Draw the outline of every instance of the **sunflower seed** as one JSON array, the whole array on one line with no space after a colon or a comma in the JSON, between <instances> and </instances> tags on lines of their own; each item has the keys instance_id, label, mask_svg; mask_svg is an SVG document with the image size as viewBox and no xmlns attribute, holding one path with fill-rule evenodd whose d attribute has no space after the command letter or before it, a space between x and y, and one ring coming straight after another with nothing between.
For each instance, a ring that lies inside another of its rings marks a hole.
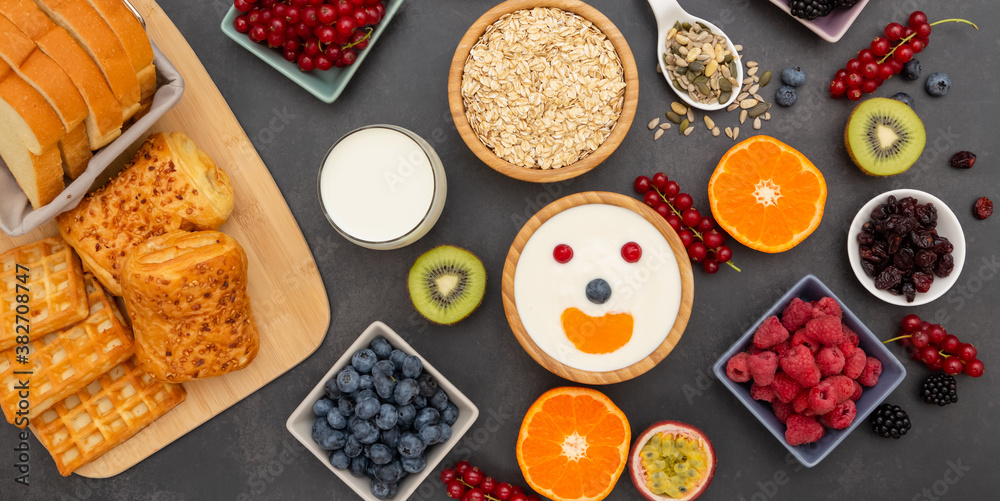
<instances>
[{"instance_id":1,"label":"sunflower seed","mask_svg":"<svg viewBox=\"0 0 1000 501\"><path fill-rule=\"evenodd\" d=\"M737 140L739 135L740 129L739 127L735 127L733 130L733 136L732 136L734 141Z\"/></svg>"},{"instance_id":2,"label":"sunflower seed","mask_svg":"<svg viewBox=\"0 0 1000 501\"><path fill-rule=\"evenodd\" d=\"M726 127L725 132L727 136L728 137L732 139L733 137L732 128L730 127Z\"/></svg>"},{"instance_id":3,"label":"sunflower seed","mask_svg":"<svg viewBox=\"0 0 1000 501\"><path fill-rule=\"evenodd\" d=\"M739 120L741 124L745 123L746 119L747 119L748 113L746 109L742 110L741 109Z\"/></svg>"},{"instance_id":4,"label":"sunflower seed","mask_svg":"<svg viewBox=\"0 0 1000 501\"><path fill-rule=\"evenodd\" d=\"M684 131L684 135L686 136L689 136L694 131L694 127L690 127Z\"/></svg>"},{"instance_id":5,"label":"sunflower seed","mask_svg":"<svg viewBox=\"0 0 1000 501\"><path fill-rule=\"evenodd\" d=\"M749 68L753 68L758 66L758 63L754 61L748 61L745 65Z\"/></svg>"},{"instance_id":6,"label":"sunflower seed","mask_svg":"<svg viewBox=\"0 0 1000 501\"><path fill-rule=\"evenodd\" d=\"M734 44L734 49L738 52L742 52L743 50L743 46L740 44L736 44L735 46Z\"/></svg>"},{"instance_id":7,"label":"sunflower seed","mask_svg":"<svg viewBox=\"0 0 1000 501\"><path fill-rule=\"evenodd\" d=\"M648 123L648 128L651 130L655 128L656 128L660 121L660 119L659 118L655 118Z\"/></svg>"},{"instance_id":8,"label":"sunflower seed","mask_svg":"<svg viewBox=\"0 0 1000 501\"><path fill-rule=\"evenodd\" d=\"M686 116L689 122L693 122L694 120L693 110L689 109L688 108Z\"/></svg>"},{"instance_id":9,"label":"sunflower seed","mask_svg":"<svg viewBox=\"0 0 1000 501\"><path fill-rule=\"evenodd\" d=\"M657 140L661 138L664 133L664 130L662 129L658 129L654 135L654 140Z\"/></svg>"},{"instance_id":10,"label":"sunflower seed","mask_svg":"<svg viewBox=\"0 0 1000 501\"><path fill-rule=\"evenodd\" d=\"M741 92L737 97L737 101L742 101L748 98L749 96L750 95L746 92Z\"/></svg>"},{"instance_id":11,"label":"sunflower seed","mask_svg":"<svg viewBox=\"0 0 1000 501\"><path fill-rule=\"evenodd\" d=\"M748 99L744 99L740 101L740 107L744 109L748 109L752 108L758 104L758 99L749 98Z\"/></svg>"},{"instance_id":12,"label":"sunflower seed","mask_svg":"<svg viewBox=\"0 0 1000 501\"><path fill-rule=\"evenodd\" d=\"M662 70L660 66L661 65L656 65L656 71L658 74L662 74Z\"/></svg>"},{"instance_id":13,"label":"sunflower seed","mask_svg":"<svg viewBox=\"0 0 1000 501\"><path fill-rule=\"evenodd\" d=\"M667 122L660 124L659 127L662 130L669 130L671 127L671 123Z\"/></svg>"},{"instance_id":14,"label":"sunflower seed","mask_svg":"<svg viewBox=\"0 0 1000 501\"><path fill-rule=\"evenodd\" d=\"M734 102L734 103L730 105L727 109L728 112L731 112L739 108L739 103Z\"/></svg>"},{"instance_id":15,"label":"sunflower seed","mask_svg":"<svg viewBox=\"0 0 1000 501\"><path fill-rule=\"evenodd\" d=\"M755 118L753 123L753 127L755 130L759 130L761 128L762 124L760 117L756 117L758 118Z\"/></svg>"},{"instance_id":16,"label":"sunflower seed","mask_svg":"<svg viewBox=\"0 0 1000 501\"><path fill-rule=\"evenodd\" d=\"M753 76L757 73L758 69L755 67L753 67L748 70L747 74L752 77Z\"/></svg>"},{"instance_id":17,"label":"sunflower seed","mask_svg":"<svg viewBox=\"0 0 1000 501\"><path fill-rule=\"evenodd\" d=\"M680 103L675 101L676 102L672 102L670 106L672 111L678 115L684 115L688 111L687 107Z\"/></svg>"},{"instance_id":18,"label":"sunflower seed","mask_svg":"<svg viewBox=\"0 0 1000 501\"><path fill-rule=\"evenodd\" d=\"M764 119L765 121L769 121L771 118L771 114L768 112L767 111L764 115Z\"/></svg>"},{"instance_id":19,"label":"sunflower seed","mask_svg":"<svg viewBox=\"0 0 1000 501\"><path fill-rule=\"evenodd\" d=\"M712 130L712 133L713 137L718 137L720 134L721 133L719 128L718 127L714 127Z\"/></svg>"},{"instance_id":20,"label":"sunflower seed","mask_svg":"<svg viewBox=\"0 0 1000 501\"><path fill-rule=\"evenodd\" d=\"M760 88L760 84L755 84L750 87L748 91L751 94L755 94L755 96Z\"/></svg>"},{"instance_id":21,"label":"sunflower seed","mask_svg":"<svg viewBox=\"0 0 1000 501\"><path fill-rule=\"evenodd\" d=\"M711 117L707 115L704 116L704 121L706 125L707 128L711 130L711 129L715 128L715 124Z\"/></svg>"}]
</instances>

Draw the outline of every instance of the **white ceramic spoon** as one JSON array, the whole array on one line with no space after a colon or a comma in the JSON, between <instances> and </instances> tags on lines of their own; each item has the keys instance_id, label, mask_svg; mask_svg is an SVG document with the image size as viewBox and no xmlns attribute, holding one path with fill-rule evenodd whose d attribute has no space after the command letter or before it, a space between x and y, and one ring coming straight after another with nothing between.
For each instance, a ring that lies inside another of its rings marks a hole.
<instances>
[{"instance_id":1,"label":"white ceramic spoon","mask_svg":"<svg viewBox=\"0 0 1000 501\"><path fill-rule=\"evenodd\" d=\"M708 111L724 109L736 100L743 82L743 65L741 61L738 62L736 79L739 84L735 87L729 100L725 103L713 104L704 104L691 99L686 91L675 88L662 57L665 50L665 42L666 36L676 21L694 24L699 22L710 28L712 32L725 38L730 52L736 57L738 53L732 41L723 31L713 24L703 19L691 15L682 8L676 0L647 0L651 7L655 16L658 27L658 32L656 42L658 64L667 83L681 99L691 107Z\"/></svg>"}]
</instances>

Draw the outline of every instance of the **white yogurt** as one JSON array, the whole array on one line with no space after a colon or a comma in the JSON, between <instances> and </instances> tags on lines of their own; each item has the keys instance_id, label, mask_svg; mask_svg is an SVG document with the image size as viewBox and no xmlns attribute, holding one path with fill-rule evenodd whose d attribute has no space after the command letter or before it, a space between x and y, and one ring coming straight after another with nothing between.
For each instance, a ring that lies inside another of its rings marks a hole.
<instances>
[{"instance_id":1,"label":"white yogurt","mask_svg":"<svg viewBox=\"0 0 1000 501\"><path fill-rule=\"evenodd\" d=\"M679 267L668 243L656 227L631 210L604 204L588 204L568 209L550 218L537 229L524 247L517 263L514 280L514 296L516 307L524 328L539 348L559 362L576 369L599 372L621 369L640 361L651 353L663 342L673 325L679 311L681 296L681 283ZM608 354L591 354L578 350L565 333L561 320L562 313L572 306L593 317L613 313L630 313L634 321L632 337L624 346ZM613 292L605 304L595 304L587 298L585 289L590 280L601 278L609 283ZM643 254L637 263L628 263L621 257L621 247L628 242L638 242ZM568 244L573 250L574 256L568 263L560 264L553 258L553 249L560 244Z\"/></svg>"},{"instance_id":2,"label":"white yogurt","mask_svg":"<svg viewBox=\"0 0 1000 501\"><path fill-rule=\"evenodd\" d=\"M395 249L412 243L428 232L440 215L446 194L446 178L440 160L429 144L408 130L390 125L376 125L354 130L336 143L328 154L321 168L319 182L320 198L327 216L337 231L353 242L373 249Z\"/></svg>"}]
</instances>

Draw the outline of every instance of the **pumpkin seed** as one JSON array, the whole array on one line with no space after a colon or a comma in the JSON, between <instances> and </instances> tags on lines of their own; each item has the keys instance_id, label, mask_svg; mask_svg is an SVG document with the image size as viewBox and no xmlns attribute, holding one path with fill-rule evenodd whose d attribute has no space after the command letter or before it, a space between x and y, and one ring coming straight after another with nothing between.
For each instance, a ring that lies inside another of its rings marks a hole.
<instances>
[{"instance_id":1,"label":"pumpkin seed","mask_svg":"<svg viewBox=\"0 0 1000 501\"><path fill-rule=\"evenodd\" d=\"M723 91L719 96L718 100L720 103L724 103L728 102L732 95L731 91ZM733 111L739 105L735 103L729 107L728 111Z\"/></svg>"},{"instance_id":2,"label":"pumpkin seed","mask_svg":"<svg viewBox=\"0 0 1000 501\"><path fill-rule=\"evenodd\" d=\"M684 133L684 132L689 126L689 120L685 119L679 123L679 133Z\"/></svg>"},{"instance_id":3,"label":"pumpkin seed","mask_svg":"<svg viewBox=\"0 0 1000 501\"><path fill-rule=\"evenodd\" d=\"M654 135L654 140L657 140L661 138L664 132L663 128L656 131L656 132Z\"/></svg>"},{"instance_id":4,"label":"pumpkin seed","mask_svg":"<svg viewBox=\"0 0 1000 501\"><path fill-rule=\"evenodd\" d=\"M724 58L723 62L727 64L732 62L733 60L734 59L732 54L727 54Z\"/></svg>"},{"instance_id":5,"label":"pumpkin seed","mask_svg":"<svg viewBox=\"0 0 1000 501\"><path fill-rule=\"evenodd\" d=\"M731 92L732 90L732 86L731 82L727 79L720 79L719 82L719 89L725 92Z\"/></svg>"},{"instance_id":6,"label":"pumpkin seed","mask_svg":"<svg viewBox=\"0 0 1000 501\"><path fill-rule=\"evenodd\" d=\"M648 128L651 130L655 128L659 124L660 120L658 117L651 120L648 124Z\"/></svg>"},{"instance_id":7,"label":"pumpkin seed","mask_svg":"<svg viewBox=\"0 0 1000 501\"><path fill-rule=\"evenodd\" d=\"M675 113L672 111L667 111L666 114L666 118L671 122L675 124L679 124L683 122L679 114Z\"/></svg>"},{"instance_id":8,"label":"pumpkin seed","mask_svg":"<svg viewBox=\"0 0 1000 501\"><path fill-rule=\"evenodd\" d=\"M685 22L681 25L683 29L683 30L688 31L686 30L690 30L692 26L690 23L686 22Z\"/></svg>"},{"instance_id":9,"label":"pumpkin seed","mask_svg":"<svg viewBox=\"0 0 1000 501\"><path fill-rule=\"evenodd\" d=\"M711 95L711 90L709 86L704 82L698 82L696 85L698 89L703 95L707 96Z\"/></svg>"},{"instance_id":10,"label":"pumpkin seed","mask_svg":"<svg viewBox=\"0 0 1000 501\"><path fill-rule=\"evenodd\" d=\"M768 103L762 102L757 104L750 109L748 113L751 118L756 118L768 112L771 105Z\"/></svg>"},{"instance_id":11,"label":"pumpkin seed","mask_svg":"<svg viewBox=\"0 0 1000 501\"><path fill-rule=\"evenodd\" d=\"M689 63L687 67L690 69L688 70L693 70L700 73L704 71L705 69L705 65L698 61L694 61L694 62Z\"/></svg>"},{"instance_id":12,"label":"pumpkin seed","mask_svg":"<svg viewBox=\"0 0 1000 501\"><path fill-rule=\"evenodd\" d=\"M692 82L696 84L703 83L707 83L709 79L705 76L704 75L700 75L696 77L695 78Z\"/></svg>"},{"instance_id":13,"label":"pumpkin seed","mask_svg":"<svg viewBox=\"0 0 1000 501\"><path fill-rule=\"evenodd\" d=\"M706 30L711 31L711 30L708 26L703 23L699 21L699 22L695 23L703 29Z\"/></svg>"},{"instance_id":14,"label":"pumpkin seed","mask_svg":"<svg viewBox=\"0 0 1000 501\"><path fill-rule=\"evenodd\" d=\"M734 76L739 74L738 71L736 64L734 61L730 61L728 64L729 69L732 76L733 75Z\"/></svg>"},{"instance_id":15,"label":"pumpkin seed","mask_svg":"<svg viewBox=\"0 0 1000 501\"><path fill-rule=\"evenodd\" d=\"M680 115L686 114L687 110L687 107L680 103L675 101L676 102L672 102L670 106L672 111L677 114Z\"/></svg>"},{"instance_id":16,"label":"pumpkin seed","mask_svg":"<svg viewBox=\"0 0 1000 501\"><path fill-rule=\"evenodd\" d=\"M771 71L765 71L761 76L759 81L760 87L764 87L770 82L772 75Z\"/></svg>"}]
</instances>

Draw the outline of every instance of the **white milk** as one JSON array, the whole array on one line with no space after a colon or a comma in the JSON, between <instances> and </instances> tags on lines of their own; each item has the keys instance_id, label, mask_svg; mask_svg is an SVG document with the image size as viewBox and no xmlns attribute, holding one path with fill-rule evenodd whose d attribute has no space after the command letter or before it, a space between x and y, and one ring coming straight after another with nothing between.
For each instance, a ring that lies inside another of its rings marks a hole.
<instances>
[{"instance_id":1,"label":"white milk","mask_svg":"<svg viewBox=\"0 0 1000 501\"><path fill-rule=\"evenodd\" d=\"M346 135L330 151L321 169L319 183L320 197L327 215L338 231L353 242L369 248L388 249L402 247L417 240L433 226L442 211L446 189L444 171L437 156L429 145L411 132L394 126L377 125L359 129Z\"/></svg>"}]
</instances>

